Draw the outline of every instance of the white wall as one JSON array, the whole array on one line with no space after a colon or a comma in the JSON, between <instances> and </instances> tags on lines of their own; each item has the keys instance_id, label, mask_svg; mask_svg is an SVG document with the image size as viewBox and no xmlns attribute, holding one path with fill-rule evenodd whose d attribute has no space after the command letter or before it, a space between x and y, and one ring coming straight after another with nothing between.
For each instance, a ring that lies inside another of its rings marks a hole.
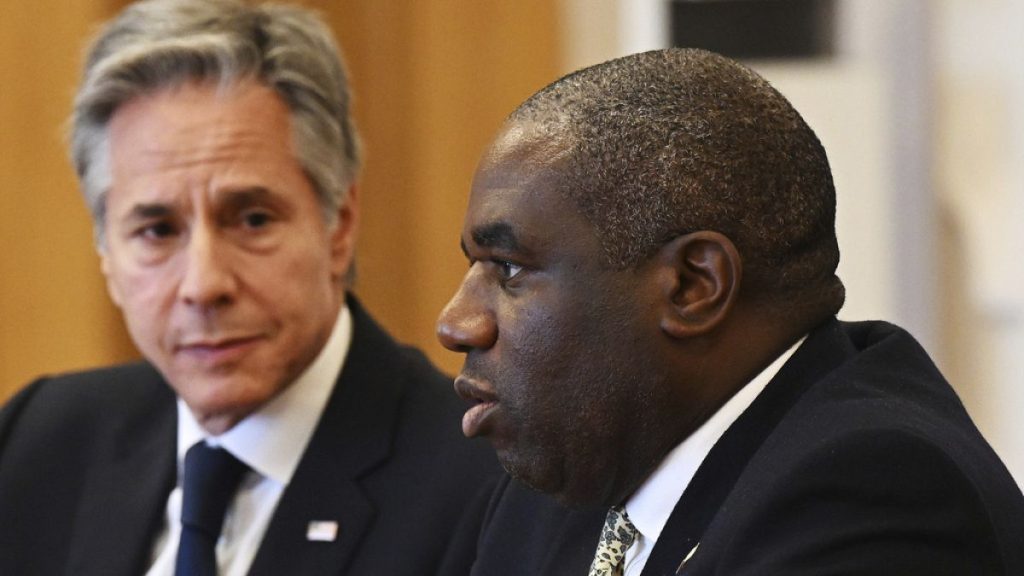
<instances>
[{"instance_id":1,"label":"white wall","mask_svg":"<svg viewBox=\"0 0 1024 576\"><path fill-rule=\"evenodd\" d=\"M842 255L839 273L847 287L848 299L841 316L848 319L883 318L905 326L921 340L963 398L974 419L1020 483L1024 485L1024 262L1024 55L1024 3L1013 0L891 0L887 2L840 1L837 57L818 61L749 63L786 94L820 136L832 163L838 198L837 227ZM636 51L667 45L666 10L663 0L562 0L566 30L565 71Z\"/></svg>"}]
</instances>

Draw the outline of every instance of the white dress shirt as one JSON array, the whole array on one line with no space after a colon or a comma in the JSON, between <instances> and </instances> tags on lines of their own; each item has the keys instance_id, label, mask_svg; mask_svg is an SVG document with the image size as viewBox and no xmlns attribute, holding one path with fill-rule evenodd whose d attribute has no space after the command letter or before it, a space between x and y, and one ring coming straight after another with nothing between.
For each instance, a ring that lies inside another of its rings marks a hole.
<instances>
[{"instance_id":1,"label":"white dress shirt","mask_svg":"<svg viewBox=\"0 0 1024 576\"><path fill-rule=\"evenodd\" d=\"M244 576L250 568L280 497L291 479L322 414L341 369L351 343L352 322L348 307L343 305L331 334L322 351L298 379L272 400L219 436L211 438L179 397L178 406L177 455L178 483L168 498L163 528L155 543L152 564L145 576L172 576L181 532L180 517L182 498L181 482L185 452L195 443L204 439L212 445L219 445L250 467L226 513L221 535L216 548L219 573L225 576Z\"/></svg>"},{"instance_id":2,"label":"white dress shirt","mask_svg":"<svg viewBox=\"0 0 1024 576\"><path fill-rule=\"evenodd\" d=\"M625 568L623 576L639 576L643 569L664 527L679 500L701 464L716 443L726 431L752 403L806 338L802 338L776 359L735 394L708 420L669 453L656 470L625 504L626 512L639 533L624 557Z\"/></svg>"}]
</instances>

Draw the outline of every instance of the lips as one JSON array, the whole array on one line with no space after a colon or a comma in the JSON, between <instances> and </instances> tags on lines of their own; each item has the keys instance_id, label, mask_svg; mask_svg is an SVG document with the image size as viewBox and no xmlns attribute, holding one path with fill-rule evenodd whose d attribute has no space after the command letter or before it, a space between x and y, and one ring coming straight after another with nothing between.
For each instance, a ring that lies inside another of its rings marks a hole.
<instances>
[{"instance_id":1,"label":"lips","mask_svg":"<svg viewBox=\"0 0 1024 576\"><path fill-rule=\"evenodd\" d=\"M183 342L176 347L176 352L210 364L220 364L236 360L245 355L261 338L257 336L243 336L241 337L200 339Z\"/></svg>"},{"instance_id":2,"label":"lips","mask_svg":"<svg viewBox=\"0 0 1024 576\"><path fill-rule=\"evenodd\" d=\"M461 376L455 380L454 387L457 394L472 405L463 415L462 427L465 436L471 438L488 432L487 420L495 412L499 405L496 394L487 385L463 376Z\"/></svg>"}]
</instances>

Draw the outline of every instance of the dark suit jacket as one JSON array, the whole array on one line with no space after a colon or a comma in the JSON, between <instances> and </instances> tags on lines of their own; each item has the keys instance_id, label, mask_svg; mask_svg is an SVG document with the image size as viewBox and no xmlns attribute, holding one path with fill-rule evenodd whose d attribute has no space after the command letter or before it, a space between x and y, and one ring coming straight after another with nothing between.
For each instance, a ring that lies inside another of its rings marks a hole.
<instances>
[{"instance_id":1,"label":"dark suit jacket","mask_svg":"<svg viewBox=\"0 0 1024 576\"><path fill-rule=\"evenodd\" d=\"M1024 496L969 419L955 394L916 342L900 328L880 322L848 324L831 320L815 331L711 451L674 509L643 571L644 576L679 574L690 576L867 575L1024 575ZM485 509L474 576L526 575L581 576L587 574L606 509L570 511L512 481L504 480ZM682 560L700 543L689 562Z\"/></svg>"},{"instance_id":2,"label":"dark suit jacket","mask_svg":"<svg viewBox=\"0 0 1024 576\"><path fill-rule=\"evenodd\" d=\"M443 556L467 501L497 474L498 468L489 446L463 439L459 425L463 408L451 388L451 380L437 372L418 351L397 346L352 299L353 339L342 373L307 449L274 514L250 573L256 575L432 575ZM111 575L144 573L175 477L176 407L174 394L151 365L142 363L36 381L12 400L0 414L0 575ZM305 538L309 521L336 520L341 528L336 542L310 542Z\"/></svg>"}]
</instances>

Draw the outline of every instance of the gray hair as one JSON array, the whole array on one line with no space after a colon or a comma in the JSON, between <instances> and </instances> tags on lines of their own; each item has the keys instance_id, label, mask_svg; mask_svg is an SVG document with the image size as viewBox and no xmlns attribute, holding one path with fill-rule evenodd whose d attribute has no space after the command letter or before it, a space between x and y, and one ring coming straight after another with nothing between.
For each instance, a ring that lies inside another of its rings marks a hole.
<instances>
[{"instance_id":1,"label":"gray hair","mask_svg":"<svg viewBox=\"0 0 1024 576\"><path fill-rule=\"evenodd\" d=\"M350 112L350 95L346 71L338 47L326 25L315 14L296 7L268 4L252 6L240 0L144 0L128 7L102 30L89 49L82 81L75 99L71 138L72 158L93 219L97 242L102 246L105 230L105 200L111 184L108 123L118 108L135 97L191 81L214 81L223 86L240 80L253 79L273 88L289 108L297 158L312 183L327 221L332 223L360 169L360 143Z\"/></svg>"}]
</instances>

